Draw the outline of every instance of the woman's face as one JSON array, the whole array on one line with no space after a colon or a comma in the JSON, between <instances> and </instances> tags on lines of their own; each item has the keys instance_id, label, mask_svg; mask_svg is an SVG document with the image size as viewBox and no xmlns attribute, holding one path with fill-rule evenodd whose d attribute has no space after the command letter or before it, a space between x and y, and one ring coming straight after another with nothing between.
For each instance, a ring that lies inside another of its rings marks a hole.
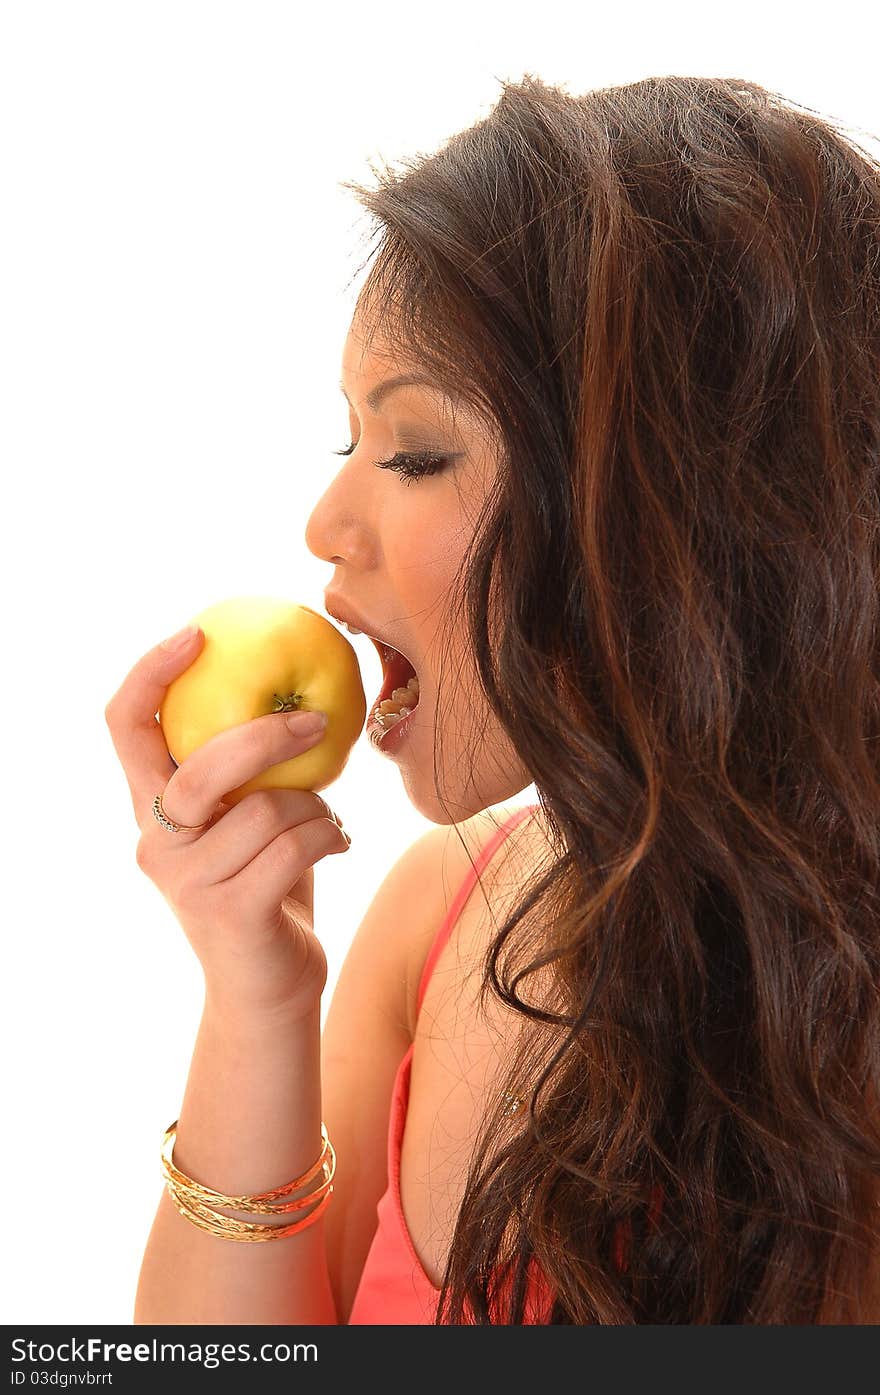
<instances>
[{"instance_id":1,"label":"woman's face","mask_svg":"<svg viewBox=\"0 0 880 1395\"><path fill-rule=\"evenodd\" d=\"M409 798L422 815L437 824L456 823L525 789L531 778L481 694L464 621L454 623L454 576L473 534L479 508L495 474L495 446L483 422L464 405L425 383L400 385L380 395L379 390L389 378L419 369L398 355L389 341L376 331L369 346L361 332L365 310L357 310L342 352L342 385L348 400L353 451L316 505L306 526L305 541L311 552L335 566L326 594L331 609L350 610L363 617L365 631L380 635L410 658L419 680L420 698L399 746L388 755L398 763ZM407 480L396 471L376 466L399 452L419 451L450 458L439 472ZM434 769L435 734L438 740L436 784ZM375 704L376 694L369 693L368 712Z\"/></svg>"}]
</instances>

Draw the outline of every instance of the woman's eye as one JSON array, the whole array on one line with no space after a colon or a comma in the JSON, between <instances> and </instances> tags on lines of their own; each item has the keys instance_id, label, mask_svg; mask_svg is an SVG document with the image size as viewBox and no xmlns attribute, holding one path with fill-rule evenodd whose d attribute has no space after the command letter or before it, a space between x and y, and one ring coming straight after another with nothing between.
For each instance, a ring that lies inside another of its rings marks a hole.
<instances>
[{"instance_id":1,"label":"woman's eye","mask_svg":"<svg viewBox=\"0 0 880 1395\"><path fill-rule=\"evenodd\" d=\"M398 452L389 459L375 462L376 468L393 470L400 475L404 483L440 472L448 465L453 457L427 452ZM356 447L356 443L351 443L346 449L334 451L336 455L346 456L351 455Z\"/></svg>"}]
</instances>

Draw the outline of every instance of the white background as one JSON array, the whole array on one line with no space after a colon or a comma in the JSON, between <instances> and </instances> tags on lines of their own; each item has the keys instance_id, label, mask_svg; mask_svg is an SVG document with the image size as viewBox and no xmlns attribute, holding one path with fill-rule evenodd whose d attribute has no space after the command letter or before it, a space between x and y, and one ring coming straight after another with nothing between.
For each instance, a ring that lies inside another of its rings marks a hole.
<instances>
[{"instance_id":1,"label":"white background","mask_svg":"<svg viewBox=\"0 0 880 1395\"><path fill-rule=\"evenodd\" d=\"M160 1135L178 1112L202 1006L202 972L164 899L133 861L137 835L127 787L104 724L103 707L137 657L213 601L238 594L281 594L320 610L333 568L310 555L302 536L310 511L341 462L330 452L348 443L348 423L337 381L369 223L340 180L372 182L368 164L426 153L491 111L502 81L531 72L574 93L664 73L748 77L854 127L880 133L876 29L865 31L866 6L825 6L820 28L801 5L565 4L303 4L7 0L0 8L0 433L3 491L3 956L2 1323L130 1323L141 1256L161 1192ZM325 1012L342 959L374 890L400 852L430 825L409 805L396 768L360 741L328 798L353 836L352 850L315 868L315 920L330 961ZM369 698L381 675L371 644L355 639Z\"/></svg>"}]
</instances>

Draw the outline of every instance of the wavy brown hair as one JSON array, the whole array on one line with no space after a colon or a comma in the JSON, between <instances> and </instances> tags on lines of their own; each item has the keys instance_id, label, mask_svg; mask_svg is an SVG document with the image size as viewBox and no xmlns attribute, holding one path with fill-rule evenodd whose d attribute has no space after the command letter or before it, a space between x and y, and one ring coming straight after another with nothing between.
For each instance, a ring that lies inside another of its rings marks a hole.
<instances>
[{"instance_id":1,"label":"wavy brown hair","mask_svg":"<svg viewBox=\"0 0 880 1395\"><path fill-rule=\"evenodd\" d=\"M517 1011L527 1030L503 1089L531 1084L527 1110L513 1122L495 1105L475 1146L438 1306L437 1322L522 1323L529 1262L540 1265L555 1294L551 1323L793 1324L880 1321L872 1311L880 1160L880 682L880 163L832 121L740 78L656 77L576 96L529 75L504 87L490 114L431 155L379 174L375 189L347 181L382 233L363 292L404 349L485 416L500 440L499 468L461 568L458 596L487 700L533 777L556 851L503 923L486 956L482 986ZM555 1008L521 997L519 985L550 971ZM628 1258L614 1262L614 1233L629 1225ZM652 1225L647 1203L660 1188L664 1205Z\"/></svg>"}]
</instances>

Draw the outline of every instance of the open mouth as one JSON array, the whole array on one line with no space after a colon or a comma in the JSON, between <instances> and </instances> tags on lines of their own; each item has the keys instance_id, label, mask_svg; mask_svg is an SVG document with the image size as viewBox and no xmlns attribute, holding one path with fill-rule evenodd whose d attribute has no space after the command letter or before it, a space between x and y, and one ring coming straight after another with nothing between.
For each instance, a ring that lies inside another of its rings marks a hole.
<instances>
[{"instance_id":1,"label":"open mouth","mask_svg":"<svg viewBox=\"0 0 880 1395\"><path fill-rule=\"evenodd\" d=\"M371 707L368 725L377 729L377 736L404 718L419 704L419 679L411 662L401 653L383 641L372 639L383 666L383 680L381 688Z\"/></svg>"}]
</instances>

